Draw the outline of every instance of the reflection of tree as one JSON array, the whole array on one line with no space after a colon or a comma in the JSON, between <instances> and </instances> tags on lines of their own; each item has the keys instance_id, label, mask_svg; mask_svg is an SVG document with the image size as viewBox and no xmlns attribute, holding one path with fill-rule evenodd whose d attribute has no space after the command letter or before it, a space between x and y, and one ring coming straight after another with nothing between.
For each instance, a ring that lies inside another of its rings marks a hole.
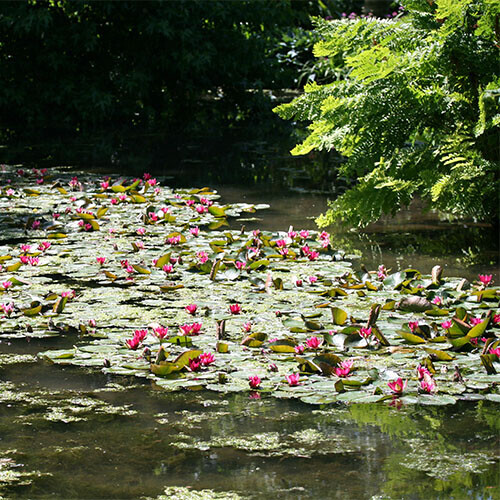
<instances>
[{"instance_id":1,"label":"reflection of tree","mask_svg":"<svg viewBox=\"0 0 500 500\"><path fill-rule=\"evenodd\" d=\"M438 407L428 408L415 407L397 411L387 406L371 405L354 405L349 408L349 416L360 425L376 425L384 432L399 439L399 449L390 455L383 466L387 476L383 491L388 498L462 498L465 491L472 490L477 498L488 498L491 493L490 488L498 483L498 457L496 453L500 418L494 405L488 405L481 402L476 405L442 408ZM474 433L474 442L470 444L471 428Z\"/></svg>"}]
</instances>

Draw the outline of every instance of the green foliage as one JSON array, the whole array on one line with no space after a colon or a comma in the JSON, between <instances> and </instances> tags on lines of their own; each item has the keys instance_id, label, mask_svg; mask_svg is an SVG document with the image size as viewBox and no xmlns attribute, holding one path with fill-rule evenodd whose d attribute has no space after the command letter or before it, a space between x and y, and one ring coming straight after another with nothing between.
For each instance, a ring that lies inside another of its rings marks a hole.
<instances>
[{"instance_id":1,"label":"green foliage","mask_svg":"<svg viewBox=\"0 0 500 500\"><path fill-rule=\"evenodd\" d=\"M327 22L316 18L316 30L322 39L314 47L315 56L331 59L341 75L330 84L307 84L303 94L292 102L274 109L284 119L311 121L308 137L291 151L294 155L306 154L313 150L336 150L347 158L340 168L342 174L357 179L354 186L332 203L328 212L317 220L322 227L339 219L355 225L364 225L385 213L394 213L418 195L430 206L456 215L494 220L498 214L500 89L498 70L499 19L500 9L498 2L486 0L438 0L434 2L412 0L404 3L409 13L391 21L367 18Z\"/></svg>"},{"instance_id":2,"label":"green foliage","mask_svg":"<svg viewBox=\"0 0 500 500\"><path fill-rule=\"evenodd\" d=\"M320 13L319 2L312 0L261 2L244 1L234 2L210 0L100 2L77 0L31 0L23 2L2 2L0 13L0 128L18 134L26 130L33 139L33 132L40 134L86 132L111 126L116 129L122 127L170 125L178 129L200 111L205 103L216 103L228 119L249 115L261 96L261 90L287 87L287 76L272 52L285 31L294 26L310 26L309 13Z\"/></svg>"}]
</instances>

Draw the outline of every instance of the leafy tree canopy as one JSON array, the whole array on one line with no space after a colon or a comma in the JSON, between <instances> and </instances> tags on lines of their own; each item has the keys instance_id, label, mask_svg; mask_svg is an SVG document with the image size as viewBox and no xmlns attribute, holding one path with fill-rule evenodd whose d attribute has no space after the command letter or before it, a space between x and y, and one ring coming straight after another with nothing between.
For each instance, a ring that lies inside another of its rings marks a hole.
<instances>
[{"instance_id":1,"label":"leafy tree canopy","mask_svg":"<svg viewBox=\"0 0 500 500\"><path fill-rule=\"evenodd\" d=\"M291 152L296 155L306 154L313 150L336 150L347 158L340 168L342 174L357 180L350 189L332 203L327 213L319 218L318 223L324 227L337 219L361 226L377 219L384 213L394 213L418 195L430 206L460 216L496 220L498 213L499 166L500 80L498 61L500 40L500 4L495 0L409 0L403 3L407 13L392 20L365 18L326 21L316 18L316 30L321 37L314 50L316 57L328 58L339 76L333 82L321 85L314 83L307 84L302 95L290 103L279 106L274 110L283 118L310 122L307 138Z\"/></svg>"}]
</instances>

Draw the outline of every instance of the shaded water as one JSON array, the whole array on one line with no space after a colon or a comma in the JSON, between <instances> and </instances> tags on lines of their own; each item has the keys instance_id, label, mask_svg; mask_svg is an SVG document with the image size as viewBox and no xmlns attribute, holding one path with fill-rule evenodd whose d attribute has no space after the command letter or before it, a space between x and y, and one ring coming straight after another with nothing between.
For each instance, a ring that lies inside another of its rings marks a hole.
<instances>
[{"instance_id":1,"label":"shaded water","mask_svg":"<svg viewBox=\"0 0 500 500\"><path fill-rule=\"evenodd\" d=\"M328 498L351 499L396 498L476 499L498 498L498 462L500 421L494 403L465 404L452 408L394 408L384 405L312 407L294 402L249 399L248 395L223 397L207 393L182 393L172 394L122 378L108 379L102 375L69 368L57 368L37 363L23 363L3 367L1 372L2 402L0 413L0 492L11 498L155 498L170 487L189 487L200 498L211 498L209 492L196 493L198 489L237 493L243 498ZM167 490L168 494L178 498L181 490Z\"/></svg>"}]
</instances>

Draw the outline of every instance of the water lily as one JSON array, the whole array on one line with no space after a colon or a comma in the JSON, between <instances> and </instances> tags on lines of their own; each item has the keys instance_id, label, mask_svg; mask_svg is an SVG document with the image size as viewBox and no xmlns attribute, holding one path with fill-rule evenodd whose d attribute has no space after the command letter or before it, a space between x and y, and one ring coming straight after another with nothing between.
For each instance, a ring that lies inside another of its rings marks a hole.
<instances>
[{"instance_id":1,"label":"water lily","mask_svg":"<svg viewBox=\"0 0 500 500\"><path fill-rule=\"evenodd\" d=\"M21 245L20 246L21 252L25 253L29 253L31 250L31 245L23 244Z\"/></svg>"},{"instance_id":2,"label":"water lily","mask_svg":"<svg viewBox=\"0 0 500 500\"><path fill-rule=\"evenodd\" d=\"M106 258L104 257L97 257L96 260L97 263L102 266L106 262Z\"/></svg>"},{"instance_id":3,"label":"water lily","mask_svg":"<svg viewBox=\"0 0 500 500\"><path fill-rule=\"evenodd\" d=\"M401 395L404 391L406 387L407 383L407 380L403 381L401 377L396 380L388 383L389 388L393 391L393 393L397 395Z\"/></svg>"},{"instance_id":4,"label":"water lily","mask_svg":"<svg viewBox=\"0 0 500 500\"><path fill-rule=\"evenodd\" d=\"M319 256L320 255L319 252L315 251L311 251L307 256L310 261L315 261Z\"/></svg>"},{"instance_id":5,"label":"water lily","mask_svg":"<svg viewBox=\"0 0 500 500\"><path fill-rule=\"evenodd\" d=\"M165 264L162 268L162 269L165 273L169 274L173 272L174 272L174 267L170 264Z\"/></svg>"},{"instance_id":6,"label":"water lily","mask_svg":"<svg viewBox=\"0 0 500 500\"><path fill-rule=\"evenodd\" d=\"M498 357L500 357L500 347L496 347L498 348L490 348L489 353L494 355Z\"/></svg>"},{"instance_id":7,"label":"water lily","mask_svg":"<svg viewBox=\"0 0 500 500\"><path fill-rule=\"evenodd\" d=\"M300 355L304 353L305 349L305 346L301 344L300 345L294 346L294 350L296 354Z\"/></svg>"},{"instance_id":8,"label":"water lily","mask_svg":"<svg viewBox=\"0 0 500 500\"><path fill-rule=\"evenodd\" d=\"M271 372L277 372L278 370L278 366L274 363L270 363L268 366L268 370Z\"/></svg>"},{"instance_id":9,"label":"water lily","mask_svg":"<svg viewBox=\"0 0 500 500\"><path fill-rule=\"evenodd\" d=\"M318 338L319 337L312 337L306 340L306 342L307 346L312 349L316 349L322 345L323 340Z\"/></svg>"},{"instance_id":10,"label":"water lily","mask_svg":"<svg viewBox=\"0 0 500 500\"><path fill-rule=\"evenodd\" d=\"M12 285L12 282L10 281L5 281L1 283L3 288L5 289L3 290L5 290L9 289Z\"/></svg>"},{"instance_id":11,"label":"water lily","mask_svg":"<svg viewBox=\"0 0 500 500\"><path fill-rule=\"evenodd\" d=\"M51 243L48 241L42 241L38 246L38 251L39 249L42 253L43 252L47 250L51 247Z\"/></svg>"},{"instance_id":12,"label":"water lily","mask_svg":"<svg viewBox=\"0 0 500 500\"><path fill-rule=\"evenodd\" d=\"M491 283L492 279L492 275L479 275L479 280L483 286L487 286Z\"/></svg>"},{"instance_id":13,"label":"water lily","mask_svg":"<svg viewBox=\"0 0 500 500\"><path fill-rule=\"evenodd\" d=\"M339 377L348 377L350 374L354 361L352 360L345 360L341 362L339 366L335 367L335 374Z\"/></svg>"},{"instance_id":14,"label":"water lily","mask_svg":"<svg viewBox=\"0 0 500 500\"><path fill-rule=\"evenodd\" d=\"M200 264L203 264L208 261L208 256L206 252L204 251L200 251L196 254L197 256Z\"/></svg>"},{"instance_id":15,"label":"water lily","mask_svg":"<svg viewBox=\"0 0 500 500\"><path fill-rule=\"evenodd\" d=\"M417 373L418 380L419 380L423 379L425 375L431 376L431 374L427 368L423 366L419 365L416 367Z\"/></svg>"},{"instance_id":16,"label":"water lily","mask_svg":"<svg viewBox=\"0 0 500 500\"><path fill-rule=\"evenodd\" d=\"M136 350L140 345L147 335L147 330L135 330L134 335L132 339L128 339L127 338L126 343L129 349L134 350Z\"/></svg>"},{"instance_id":17,"label":"water lily","mask_svg":"<svg viewBox=\"0 0 500 500\"><path fill-rule=\"evenodd\" d=\"M208 208L206 206L199 204L201 205L197 205L195 208L198 214L203 214L208 212Z\"/></svg>"},{"instance_id":18,"label":"water lily","mask_svg":"<svg viewBox=\"0 0 500 500\"><path fill-rule=\"evenodd\" d=\"M89 319L88 322L89 326L94 327L96 327L97 323L95 319Z\"/></svg>"},{"instance_id":19,"label":"water lily","mask_svg":"<svg viewBox=\"0 0 500 500\"><path fill-rule=\"evenodd\" d=\"M483 322L481 318L471 317L469 320L469 324L473 326L475 326Z\"/></svg>"},{"instance_id":20,"label":"water lily","mask_svg":"<svg viewBox=\"0 0 500 500\"><path fill-rule=\"evenodd\" d=\"M310 276L309 275L308 280L311 285L317 282L318 280L317 276L312 275L314 276Z\"/></svg>"},{"instance_id":21,"label":"water lily","mask_svg":"<svg viewBox=\"0 0 500 500\"><path fill-rule=\"evenodd\" d=\"M496 325L500 324L500 314L495 314L492 319L493 324Z\"/></svg>"},{"instance_id":22,"label":"water lily","mask_svg":"<svg viewBox=\"0 0 500 500\"><path fill-rule=\"evenodd\" d=\"M233 304L231 304L229 308L231 313L231 314L235 315L240 314L242 309L240 305L237 303Z\"/></svg>"},{"instance_id":23,"label":"water lily","mask_svg":"<svg viewBox=\"0 0 500 500\"><path fill-rule=\"evenodd\" d=\"M158 326L153 329L154 335L160 340L160 344L161 344L164 338L168 336L168 327Z\"/></svg>"},{"instance_id":24,"label":"water lily","mask_svg":"<svg viewBox=\"0 0 500 500\"><path fill-rule=\"evenodd\" d=\"M411 332L413 333L417 331L419 327L419 322L417 321L410 321L408 324L408 326Z\"/></svg>"},{"instance_id":25,"label":"water lily","mask_svg":"<svg viewBox=\"0 0 500 500\"><path fill-rule=\"evenodd\" d=\"M256 389L260 387L261 381L260 377L256 376L249 376L249 385L252 389Z\"/></svg>"},{"instance_id":26,"label":"water lily","mask_svg":"<svg viewBox=\"0 0 500 500\"><path fill-rule=\"evenodd\" d=\"M358 332L360 336L366 339L368 339L372 334L372 329L370 326L369 328L361 327Z\"/></svg>"},{"instance_id":27,"label":"water lily","mask_svg":"<svg viewBox=\"0 0 500 500\"><path fill-rule=\"evenodd\" d=\"M295 285L298 287L302 287L303 285L303 280L299 279L298 278L295 282Z\"/></svg>"},{"instance_id":28,"label":"water lily","mask_svg":"<svg viewBox=\"0 0 500 500\"><path fill-rule=\"evenodd\" d=\"M419 382L419 391L422 392L427 393L431 393L435 392L436 388L436 385L434 380L430 374L431 373L425 373L422 378Z\"/></svg>"},{"instance_id":29,"label":"water lily","mask_svg":"<svg viewBox=\"0 0 500 500\"><path fill-rule=\"evenodd\" d=\"M308 239L310 234L308 230L301 230L299 233L299 234L302 239Z\"/></svg>"},{"instance_id":30,"label":"water lily","mask_svg":"<svg viewBox=\"0 0 500 500\"><path fill-rule=\"evenodd\" d=\"M6 316L10 316L12 313L14 309L14 304L12 303L8 303L10 304L0 304L0 307L3 311Z\"/></svg>"},{"instance_id":31,"label":"water lily","mask_svg":"<svg viewBox=\"0 0 500 500\"><path fill-rule=\"evenodd\" d=\"M198 236L200 231L199 227L193 227L191 228L190 229L190 234L196 237Z\"/></svg>"},{"instance_id":32,"label":"water lily","mask_svg":"<svg viewBox=\"0 0 500 500\"><path fill-rule=\"evenodd\" d=\"M197 335L201 331L202 325L201 323L195 323L197 322L190 324L185 324L179 327L180 330L183 335Z\"/></svg>"},{"instance_id":33,"label":"water lily","mask_svg":"<svg viewBox=\"0 0 500 500\"><path fill-rule=\"evenodd\" d=\"M252 323L251 322L247 322L242 325L242 330L247 333L249 333L251 331L252 327Z\"/></svg>"},{"instance_id":34,"label":"water lily","mask_svg":"<svg viewBox=\"0 0 500 500\"><path fill-rule=\"evenodd\" d=\"M35 222L34 220L31 226L33 230L34 229L35 230L40 228L41 222L39 220L35 220Z\"/></svg>"},{"instance_id":35,"label":"water lily","mask_svg":"<svg viewBox=\"0 0 500 500\"><path fill-rule=\"evenodd\" d=\"M187 312L192 315L193 315L196 313L197 309L197 305L195 304L190 304L185 307L186 312Z\"/></svg>"},{"instance_id":36,"label":"water lily","mask_svg":"<svg viewBox=\"0 0 500 500\"><path fill-rule=\"evenodd\" d=\"M142 236L143 235L146 233L146 229L142 227L140 227L136 229L136 232L137 234Z\"/></svg>"},{"instance_id":37,"label":"water lily","mask_svg":"<svg viewBox=\"0 0 500 500\"><path fill-rule=\"evenodd\" d=\"M441 323L441 327L446 330L450 329L451 328L453 324L452 321L448 320Z\"/></svg>"},{"instance_id":38,"label":"water lily","mask_svg":"<svg viewBox=\"0 0 500 500\"><path fill-rule=\"evenodd\" d=\"M238 260L236 261L235 262L235 267L239 270L243 270L246 266L246 262L243 262Z\"/></svg>"},{"instance_id":39,"label":"water lily","mask_svg":"<svg viewBox=\"0 0 500 500\"><path fill-rule=\"evenodd\" d=\"M189 362L189 369L193 372L199 371L201 367L201 361L199 357L195 357L197 358L190 359Z\"/></svg>"},{"instance_id":40,"label":"water lily","mask_svg":"<svg viewBox=\"0 0 500 500\"><path fill-rule=\"evenodd\" d=\"M288 375L285 377L290 387L291 386L295 386L299 385L300 374L298 373L294 373L289 375Z\"/></svg>"},{"instance_id":41,"label":"water lily","mask_svg":"<svg viewBox=\"0 0 500 500\"><path fill-rule=\"evenodd\" d=\"M442 305L443 301L441 297L437 296L435 296L432 300L431 302L436 305Z\"/></svg>"},{"instance_id":42,"label":"water lily","mask_svg":"<svg viewBox=\"0 0 500 500\"><path fill-rule=\"evenodd\" d=\"M213 363L215 362L215 358L214 354L207 352L203 352L205 353L200 354L199 359L200 357L200 361L203 366L208 366Z\"/></svg>"}]
</instances>

